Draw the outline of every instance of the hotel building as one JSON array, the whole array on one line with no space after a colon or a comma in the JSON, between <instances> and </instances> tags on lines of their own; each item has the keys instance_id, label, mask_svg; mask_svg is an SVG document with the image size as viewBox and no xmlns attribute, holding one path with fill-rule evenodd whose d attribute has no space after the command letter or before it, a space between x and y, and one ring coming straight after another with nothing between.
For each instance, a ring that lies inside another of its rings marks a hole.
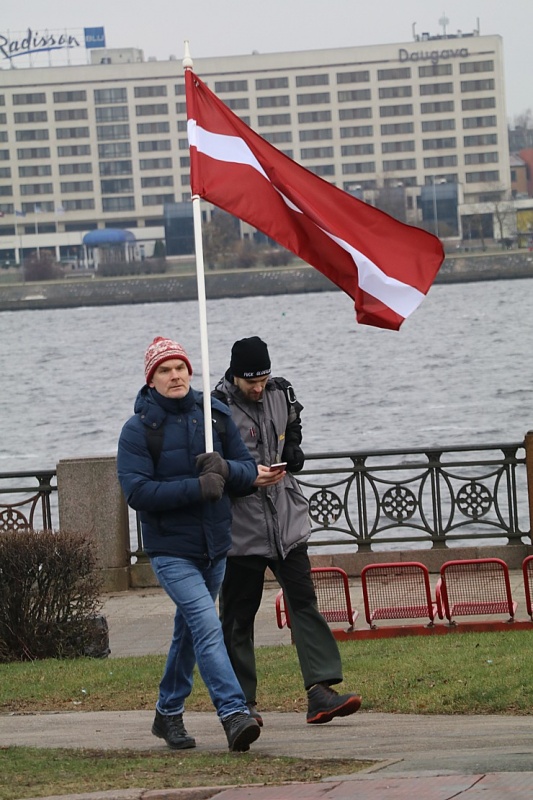
<instances>
[{"instance_id":1,"label":"hotel building","mask_svg":"<svg viewBox=\"0 0 533 800\"><path fill-rule=\"evenodd\" d=\"M510 167L504 85L502 39L499 35L481 36L476 33L415 37L415 41L384 45L194 59L194 70L226 105L268 141L318 176L412 224L418 224L441 235L462 238L468 216L510 196ZM91 49L91 64L0 69L0 261L18 262L20 254L42 247L54 250L64 261L81 252L82 235L97 228L129 229L149 254L154 241L165 237L165 216L189 221L190 197L184 78L181 62L174 56L165 61L145 60L140 49ZM492 214L487 213L485 235L491 236Z\"/></svg>"}]
</instances>

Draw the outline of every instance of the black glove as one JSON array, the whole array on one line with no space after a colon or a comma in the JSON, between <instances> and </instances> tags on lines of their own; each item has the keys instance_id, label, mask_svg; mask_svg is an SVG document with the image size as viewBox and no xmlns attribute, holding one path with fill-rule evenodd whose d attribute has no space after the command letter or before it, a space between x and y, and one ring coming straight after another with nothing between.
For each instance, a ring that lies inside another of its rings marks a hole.
<instances>
[{"instance_id":1,"label":"black glove","mask_svg":"<svg viewBox=\"0 0 533 800\"><path fill-rule=\"evenodd\" d=\"M305 461L305 457L301 448L297 445L293 445L287 444L283 451L282 459L287 462L287 470L292 473L298 472L303 468Z\"/></svg>"},{"instance_id":2,"label":"black glove","mask_svg":"<svg viewBox=\"0 0 533 800\"><path fill-rule=\"evenodd\" d=\"M207 502L214 502L220 500L222 497L224 492L225 482L223 477L213 472L211 472L200 475L199 479L202 501Z\"/></svg>"},{"instance_id":3,"label":"black glove","mask_svg":"<svg viewBox=\"0 0 533 800\"><path fill-rule=\"evenodd\" d=\"M218 452L211 452L198 455L196 459L196 466L201 474L210 473L215 473L221 476L225 481L229 476L229 467L226 461L222 458Z\"/></svg>"}]
</instances>

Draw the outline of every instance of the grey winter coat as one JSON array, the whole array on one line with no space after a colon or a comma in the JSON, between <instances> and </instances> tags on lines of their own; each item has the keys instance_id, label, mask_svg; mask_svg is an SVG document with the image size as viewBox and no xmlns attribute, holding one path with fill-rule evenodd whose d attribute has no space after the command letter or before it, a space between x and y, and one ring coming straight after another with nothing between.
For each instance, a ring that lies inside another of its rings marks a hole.
<instances>
[{"instance_id":1,"label":"grey winter coat","mask_svg":"<svg viewBox=\"0 0 533 800\"><path fill-rule=\"evenodd\" d=\"M232 547L228 556L245 556L258 555L272 559L285 558L288 552L298 545L306 542L311 533L308 511L308 504L296 480L288 471L286 476L276 485L259 489L249 496L233 498ZM288 405L286 393L271 379L267 382L262 400L258 402L248 402L227 373L217 386L213 394L227 403L244 442L257 464L269 465L286 460L291 468L291 457L286 454L297 451L295 471L303 465L303 455L299 447L301 439L301 427L299 416L300 403ZM293 440L296 429L298 441Z\"/></svg>"}]
</instances>

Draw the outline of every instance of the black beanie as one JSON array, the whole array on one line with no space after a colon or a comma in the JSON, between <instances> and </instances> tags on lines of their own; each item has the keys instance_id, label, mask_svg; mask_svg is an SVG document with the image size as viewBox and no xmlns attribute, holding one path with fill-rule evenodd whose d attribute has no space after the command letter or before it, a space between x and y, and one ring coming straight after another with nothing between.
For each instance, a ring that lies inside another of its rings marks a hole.
<instances>
[{"instance_id":1,"label":"black beanie","mask_svg":"<svg viewBox=\"0 0 533 800\"><path fill-rule=\"evenodd\" d=\"M231 353L230 371L234 376L247 379L260 377L271 374L271 363L266 343L262 341L258 336L242 339L234 343Z\"/></svg>"}]
</instances>

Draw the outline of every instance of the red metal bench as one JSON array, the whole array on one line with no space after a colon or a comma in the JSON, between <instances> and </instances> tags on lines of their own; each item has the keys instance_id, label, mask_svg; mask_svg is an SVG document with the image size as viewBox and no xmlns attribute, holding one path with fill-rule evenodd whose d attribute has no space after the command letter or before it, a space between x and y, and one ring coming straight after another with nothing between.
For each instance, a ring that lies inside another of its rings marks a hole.
<instances>
[{"instance_id":1,"label":"red metal bench","mask_svg":"<svg viewBox=\"0 0 533 800\"><path fill-rule=\"evenodd\" d=\"M533 609L531 593L533 585L533 554L525 558L522 565L527 613L533 622Z\"/></svg>"},{"instance_id":2,"label":"red metal bench","mask_svg":"<svg viewBox=\"0 0 533 800\"><path fill-rule=\"evenodd\" d=\"M433 625L437 610L432 599L428 568L419 562L391 562L380 564L371 564L362 568L361 577L366 620L371 629L376 629L376 620L416 619L428 617L428 627Z\"/></svg>"},{"instance_id":3,"label":"red metal bench","mask_svg":"<svg viewBox=\"0 0 533 800\"><path fill-rule=\"evenodd\" d=\"M446 618L450 624L455 624L453 617L468 615L508 615L508 621L513 623L517 605L512 597L508 566L503 560L496 558L479 558L448 561L442 565L436 589L436 595L439 618Z\"/></svg>"},{"instance_id":4,"label":"red metal bench","mask_svg":"<svg viewBox=\"0 0 533 800\"><path fill-rule=\"evenodd\" d=\"M352 631L359 613L352 606L347 573L339 567L311 568L311 576L317 598L318 609L328 623L345 622L350 626L346 629ZM283 591L281 588L276 597L276 616L278 628L291 627L290 618Z\"/></svg>"}]
</instances>

